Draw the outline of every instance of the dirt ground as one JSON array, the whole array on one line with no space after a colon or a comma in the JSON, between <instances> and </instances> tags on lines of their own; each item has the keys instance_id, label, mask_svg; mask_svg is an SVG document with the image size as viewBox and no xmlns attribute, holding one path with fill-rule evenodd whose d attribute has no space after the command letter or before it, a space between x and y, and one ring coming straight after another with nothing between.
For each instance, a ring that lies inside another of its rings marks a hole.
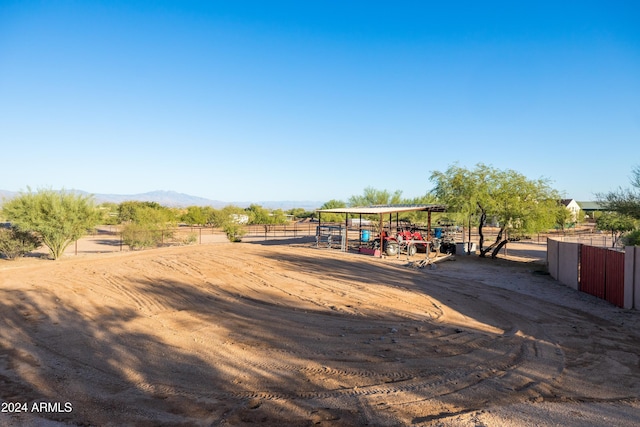
<instances>
[{"instance_id":1,"label":"dirt ground","mask_svg":"<svg viewBox=\"0 0 640 427\"><path fill-rule=\"evenodd\" d=\"M58 261L28 258L13 262L0 260L0 425L195 426L265 425L376 426L578 426L601 425L634 426L640 425L640 312L619 309L608 303L560 285L543 272L544 247L509 245L508 259L489 260L460 255L433 268L415 268L418 256L382 259L284 242L223 243L66 257Z\"/></svg>"}]
</instances>

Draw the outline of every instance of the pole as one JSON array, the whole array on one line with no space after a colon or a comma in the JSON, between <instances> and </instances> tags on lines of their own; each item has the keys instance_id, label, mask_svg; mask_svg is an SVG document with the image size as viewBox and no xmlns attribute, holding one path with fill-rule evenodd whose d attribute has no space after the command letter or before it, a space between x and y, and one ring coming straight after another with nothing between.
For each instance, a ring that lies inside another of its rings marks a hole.
<instances>
[{"instance_id":1,"label":"pole","mask_svg":"<svg viewBox=\"0 0 640 427\"><path fill-rule=\"evenodd\" d=\"M346 213L345 214L345 247L345 252L348 252L348 216L349 216L348 212Z\"/></svg>"},{"instance_id":2,"label":"pole","mask_svg":"<svg viewBox=\"0 0 640 427\"><path fill-rule=\"evenodd\" d=\"M382 258L383 244L383 217L381 212L379 215L379 232L380 248L379 246L380 253L379 257Z\"/></svg>"},{"instance_id":3,"label":"pole","mask_svg":"<svg viewBox=\"0 0 640 427\"><path fill-rule=\"evenodd\" d=\"M471 253L471 246L472 248L471 239L471 216L469 216L469 220L468 239L468 246L467 255L470 255Z\"/></svg>"}]
</instances>

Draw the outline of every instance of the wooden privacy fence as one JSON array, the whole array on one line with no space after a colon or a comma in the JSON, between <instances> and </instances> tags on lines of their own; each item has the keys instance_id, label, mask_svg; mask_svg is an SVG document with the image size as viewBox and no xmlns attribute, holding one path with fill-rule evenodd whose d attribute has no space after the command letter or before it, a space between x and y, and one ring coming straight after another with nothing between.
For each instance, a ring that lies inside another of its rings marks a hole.
<instances>
[{"instance_id":1,"label":"wooden privacy fence","mask_svg":"<svg viewBox=\"0 0 640 427\"><path fill-rule=\"evenodd\" d=\"M547 263L551 276L562 283L573 288L606 300L619 307L640 309L640 247L626 247L624 252L616 250L548 239L547 246Z\"/></svg>"}]
</instances>

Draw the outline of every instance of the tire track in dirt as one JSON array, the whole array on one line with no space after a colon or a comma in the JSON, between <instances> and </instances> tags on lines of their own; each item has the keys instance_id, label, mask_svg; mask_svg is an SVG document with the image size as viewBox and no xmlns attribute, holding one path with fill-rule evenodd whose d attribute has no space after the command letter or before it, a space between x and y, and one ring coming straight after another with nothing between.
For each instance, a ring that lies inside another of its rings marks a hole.
<instances>
[{"instance_id":1,"label":"tire track in dirt","mask_svg":"<svg viewBox=\"0 0 640 427\"><path fill-rule=\"evenodd\" d=\"M371 424L393 419L396 424L410 424L416 420L437 420L447 411L461 413L486 406L488 395L496 405L556 398L568 389L575 398L579 389L566 381L577 369L596 368L596 355L606 351L613 364L637 348L631 336L607 326L593 333L579 331L590 320L586 312L572 310L463 277L456 278L438 274L375 262L346 259L309 249L230 245L223 247L197 247L154 251L106 260L67 262L38 283L53 291L39 294L45 304L16 302L13 318L20 319L25 306L40 316L39 322L11 323L11 328L25 328L11 335L31 337L38 360L52 362L34 368L49 374L49 389L84 390L83 404L111 402L111 407L126 407L128 400L143 406L116 420L129 422L140 414L164 415L188 424L198 407L209 409L210 421L252 419L260 422L263 413L276 426L275 414L317 414L322 407L326 418L356 407ZM60 334L51 319L67 305L74 308L65 314L71 321ZM82 311L84 301L90 307L108 306L115 311L113 315ZM592 336L599 340L582 358L575 355ZM89 414L85 424L101 424ZM568 348L566 342L580 342L582 347ZM29 274L29 282L38 282L38 274ZM92 405L93 413L110 414Z\"/></svg>"},{"instance_id":2,"label":"tire track in dirt","mask_svg":"<svg viewBox=\"0 0 640 427\"><path fill-rule=\"evenodd\" d=\"M376 376L372 371L321 368L311 369L290 364L274 363L252 363L252 368L273 372L309 372L316 375L320 374L331 377L361 377L369 379ZM283 276L270 272L267 264L257 265L253 264L247 274L255 287L267 287L274 288L286 295L311 302L316 302L311 298L303 297L290 291L284 290L283 282L287 280L299 281L296 277L290 274ZM447 354L452 355L468 354L487 345L489 341L486 336L480 336L467 332L456 332L441 336L442 346L447 348ZM508 362L493 360L492 367L487 368L487 373L491 370L506 371L513 371L533 357L529 354L524 357L513 358L514 349L497 347L504 353L512 356ZM351 395L370 395L379 393L384 394L418 390L428 387L424 384L415 384L410 387L384 386L380 385L376 387L372 386L360 387L360 391L351 393ZM296 350L278 348L277 353L284 353L304 359L323 357L331 357L334 352L319 352L311 347L306 347L298 343ZM351 282L343 280L322 280L312 284L305 280L305 284L314 288L320 292L337 294L335 287L354 287ZM422 375L412 370L405 371L395 370L377 376L404 380ZM441 386L446 382L455 382L472 373L451 372L448 376L451 380L442 380L434 382L435 386ZM345 390L317 395L307 393L298 397L317 398L325 398L345 395ZM285 397L283 394L263 393L261 395L245 393L237 396L277 399ZM422 308L421 305L410 302L406 299L393 297L390 305L395 304L409 305ZM477 370L472 374L483 379L489 378L483 370ZM381 292L377 294L369 289L365 289L370 295L381 297L386 296ZM515 349L515 354L523 355L525 347ZM234 359L238 362L240 354L234 354L230 351ZM356 289L363 291L366 287L355 285ZM471 387L475 382L471 381L463 387ZM376 305L379 310L389 306ZM319 307L326 307L326 304L316 303ZM271 283L279 283L279 286L272 286ZM263 357L262 360L269 360L271 357Z\"/></svg>"}]
</instances>

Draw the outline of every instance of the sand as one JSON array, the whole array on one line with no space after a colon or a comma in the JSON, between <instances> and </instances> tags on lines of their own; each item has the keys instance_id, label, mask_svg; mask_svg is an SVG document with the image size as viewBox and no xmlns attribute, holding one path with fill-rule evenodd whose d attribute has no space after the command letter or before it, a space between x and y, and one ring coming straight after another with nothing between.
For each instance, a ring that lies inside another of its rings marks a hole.
<instances>
[{"instance_id":1,"label":"sand","mask_svg":"<svg viewBox=\"0 0 640 427\"><path fill-rule=\"evenodd\" d=\"M29 258L13 262L0 260L0 375L1 425L198 426L279 425L466 426L576 426L599 425L633 426L640 425L640 315L562 286L545 274L536 254L510 252L517 261L460 256L431 268L415 268L419 256L380 259L292 242L223 243L66 257L57 261Z\"/></svg>"}]
</instances>

